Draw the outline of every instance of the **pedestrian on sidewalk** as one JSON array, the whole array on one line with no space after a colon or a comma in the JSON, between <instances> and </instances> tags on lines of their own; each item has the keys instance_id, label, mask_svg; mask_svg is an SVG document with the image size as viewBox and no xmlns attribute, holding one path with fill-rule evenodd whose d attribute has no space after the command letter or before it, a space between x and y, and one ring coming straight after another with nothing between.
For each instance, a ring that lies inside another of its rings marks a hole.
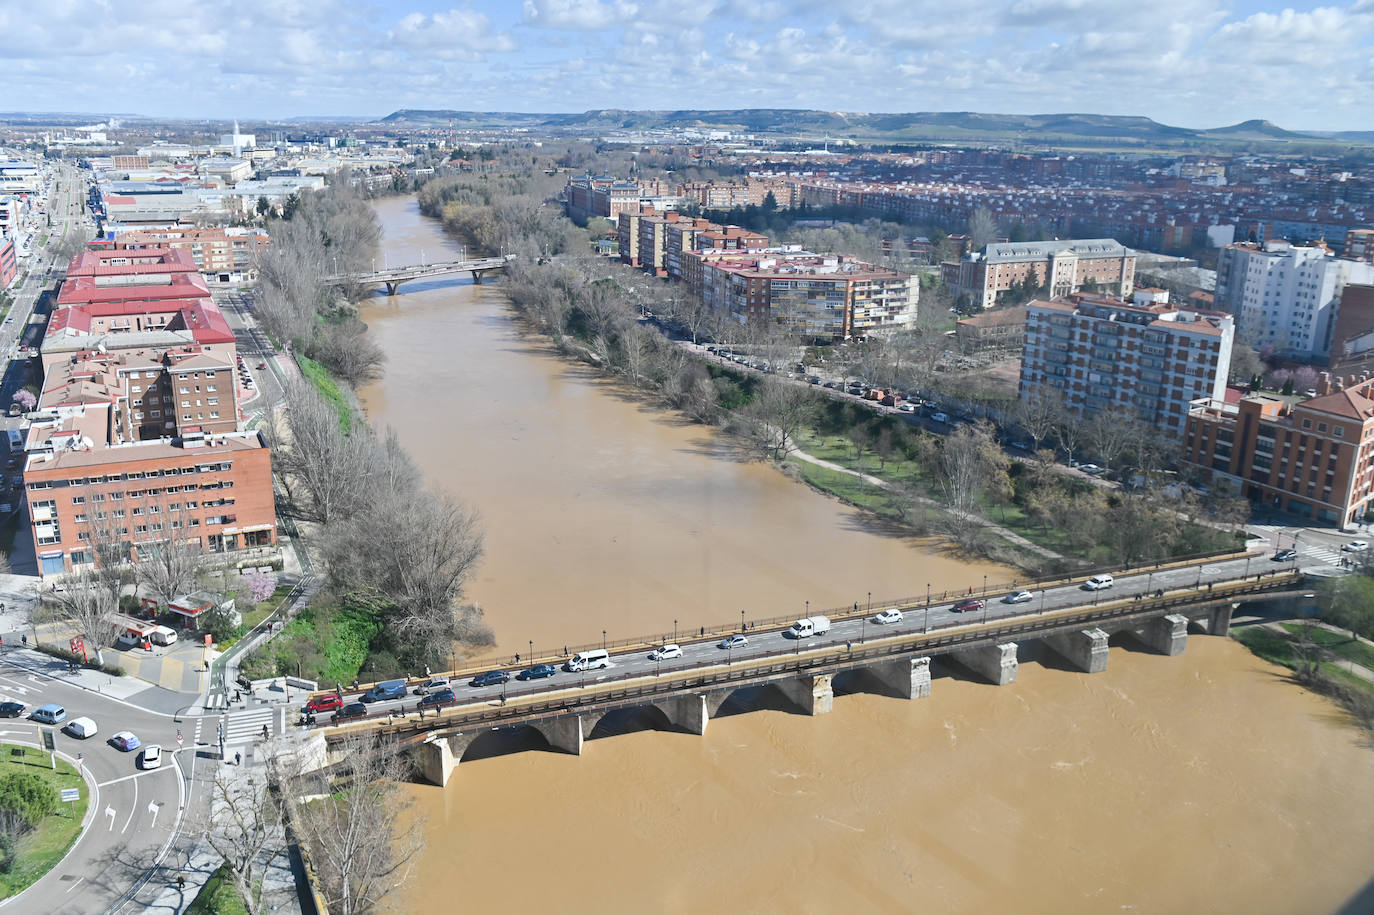
<instances>
[{"instance_id":1,"label":"pedestrian on sidewalk","mask_svg":"<svg viewBox=\"0 0 1374 915\"><path fill-rule=\"evenodd\" d=\"M267 739L270 733L268 724L264 724L262 727L262 738Z\"/></svg>"},{"instance_id":2,"label":"pedestrian on sidewalk","mask_svg":"<svg viewBox=\"0 0 1374 915\"><path fill-rule=\"evenodd\" d=\"M241 753L236 751L235 756L235 766L241 765Z\"/></svg>"}]
</instances>

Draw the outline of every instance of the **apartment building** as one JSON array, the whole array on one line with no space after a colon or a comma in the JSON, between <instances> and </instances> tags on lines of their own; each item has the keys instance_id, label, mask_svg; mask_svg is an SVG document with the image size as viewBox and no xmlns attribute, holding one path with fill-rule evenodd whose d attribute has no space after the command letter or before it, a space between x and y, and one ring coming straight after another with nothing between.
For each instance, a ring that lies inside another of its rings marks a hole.
<instances>
[{"instance_id":1,"label":"apartment building","mask_svg":"<svg viewBox=\"0 0 1374 915\"><path fill-rule=\"evenodd\" d=\"M1035 287L1048 289L1051 297L1058 298L1085 289L1126 298L1133 294L1136 254L1112 239L1080 239L1076 240L995 243L987 245L983 252L971 252L956 262L946 262L941 265L942 278L956 296L966 296L972 306L979 310L991 308L1002 294L1029 281Z\"/></svg>"},{"instance_id":2,"label":"apartment building","mask_svg":"<svg viewBox=\"0 0 1374 915\"><path fill-rule=\"evenodd\" d=\"M1261 245L1247 242L1228 245L1219 250L1215 298L1217 305L1235 315L1239 331L1256 348L1270 346L1288 358L1325 360L1331 355L1337 305L1342 290L1347 283L1374 284L1374 264L1335 257L1325 245L1300 246L1274 239Z\"/></svg>"},{"instance_id":3,"label":"apartment building","mask_svg":"<svg viewBox=\"0 0 1374 915\"><path fill-rule=\"evenodd\" d=\"M73 277L63 283L56 300L56 309L80 305L167 300L197 300L210 298L209 286L198 272L185 273L139 274L109 274Z\"/></svg>"},{"instance_id":4,"label":"apartment building","mask_svg":"<svg viewBox=\"0 0 1374 915\"><path fill-rule=\"evenodd\" d=\"M100 250L130 251L139 250L172 250L188 252L195 271L207 274L248 271L255 267L259 256L270 245L270 236L262 229L212 227L208 228L174 228L137 230L119 234L114 239L94 243L93 248Z\"/></svg>"},{"instance_id":5,"label":"apartment building","mask_svg":"<svg viewBox=\"0 0 1374 915\"><path fill-rule=\"evenodd\" d=\"M111 411L108 406L96 405L54 420L35 423L29 429L24 475L24 492L41 575L48 576L81 569L94 562L94 542L108 539L121 545L121 553L136 562L149 548L174 538L212 553L277 543L269 448L260 432L238 432L210 435L190 431L178 438L123 442L111 437Z\"/></svg>"},{"instance_id":6,"label":"apartment building","mask_svg":"<svg viewBox=\"0 0 1374 915\"><path fill-rule=\"evenodd\" d=\"M1353 260L1374 263L1374 229L1364 228L1360 229L1351 229L1346 232L1342 252L1343 257Z\"/></svg>"},{"instance_id":7,"label":"apartment building","mask_svg":"<svg viewBox=\"0 0 1374 915\"><path fill-rule=\"evenodd\" d=\"M696 287L704 305L726 314L739 323L773 324L806 339L841 339L904 328L915 320L920 285L912 275L874 266L846 256L790 253L739 254L711 251L689 255L688 291Z\"/></svg>"},{"instance_id":8,"label":"apartment building","mask_svg":"<svg viewBox=\"0 0 1374 915\"><path fill-rule=\"evenodd\" d=\"M639 209L644 194L637 182L602 176L583 175L570 179L564 193L565 208L568 216L581 224L596 215L616 222L621 213Z\"/></svg>"},{"instance_id":9,"label":"apartment building","mask_svg":"<svg viewBox=\"0 0 1374 915\"><path fill-rule=\"evenodd\" d=\"M1027 400L1046 390L1058 391L1068 409L1083 418L1113 422L1133 415L1175 442L1183 437L1191 403L1203 397L1223 398L1235 332L1233 318L1223 313L1176 308L1143 298L1139 304L1099 295L1075 294L1046 301L1034 301L1028 306L1020 385L1020 399Z\"/></svg>"},{"instance_id":10,"label":"apartment building","mask_svg":"<svg viewBox=\"0 0 1374 915\"><path fill-rule=\"evenodd\" d=\"M1374 488L1374 381L1365 376L1332 381L1325 375L1313 399L1251 394L1234 403L1215 397L1198 400L1189 414L1181 461L1217 486L1224 486L1254 502L1310 520L1344 526L1368 519Z\"/></svg>"},{"instance_id":11,"label":"apartment building","mask_svg":"<svg viewBox=\"0 0 1374 915\"><path fill-rule=\"evenodd\" d=\"M12 240L0 237L0 290L7 288L13 283L18 274L18 265L14 243Z\"/></svg>"}]
</instances>

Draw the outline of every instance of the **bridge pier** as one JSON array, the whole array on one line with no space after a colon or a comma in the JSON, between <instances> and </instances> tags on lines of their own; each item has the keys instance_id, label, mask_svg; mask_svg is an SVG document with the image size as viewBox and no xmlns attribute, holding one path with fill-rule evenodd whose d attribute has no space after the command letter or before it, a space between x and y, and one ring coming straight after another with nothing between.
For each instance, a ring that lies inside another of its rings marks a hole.
<instances>
[{"instance_id":1,"label":"bridge pier","mask_svg":"<svg viewBox=\"0 0 1374 915\"><path fill-rule=\"evenodd\" d=\"M981 646L955 652L953 656L955 660L996 685L1007 685L1015 681L1019 665L1017 654L1017 642L1008 642L1000 644Z\"/></svg>"},{"instance_id":2,"label":"bridge pier","mask_svg":"<svg viewBox=\"0 0 1374 915\"><path fill-rule=\"evenodd\" d=\"M1108 634L1100 628L1091 629L1057 634L1046 637L1042 642L1050 649L1083 672L1096 673L1106 670L1108 659Z\"/></svg>"},{"instance_id":3,"label":"bridge pier","mask_svg":"<svg viewBox=\"0 0 1374 915\"><path fill-rule=\"evenodd\" d=\"M584 739L582 715L574 714L554 719L535 726L552 747L574 755L581 755Z\"/></svg>"},{"instance_id":4,"label":"bridge pier","mask_svg":"<svg viewBox=\"0 0 1374 915\"><path fill-rule=\"evenodd\" d=\"M441 787L446 786L457 764L449 738L440 738L421 745L416 752L419 773L426 781Z\"/></svg>"},{"instance_id":5,"label":"bridge pier","mask_svg":"<svg viewBox=\"0 0 1374 915\"><path fill-rule=\"evenodd\" d=\"M903 698L910 699L929 698L931 686L930 657L920 658L906 658L872 665L866 670L882 684Z\"/></svg>"},{"instance_id":6,"label":"bridge pier","mask_svg":"<svg viewBox=\"0 0 1374 915\"><path fill-rule=\"evenodd\" d=\"M1139 634L1147 646L1159 653L1169 656L1173 656L1183 653L1186 647L1188 618L1180 614L1170 614L1150 621Z\"/></svg>"},{"instance_id":7,"label":"bridge pier","mask_svg":"<svg viewBox=\"0 0 1374 915\"><path fill-rule=\"evenodd\" d=\"M668 699L654 704L663 713L672 727L699 736L704 735L709 719L707 696L703 694L695 694Z\"/></svg>"},{"instance_id":8,"label":"bridge pier","mask_svg":"<svg viewBox=\"0 0 1374 915\"><path fill-rule=\"evenodd\" d=\"M399 282L383 282L388 296L391 297L395 296L400 284Z\"/></svg>"},{"instance_id":9,"label":"bridge pier","mask_svg":"<svg viewBox=\"0 0 1374 915\"><path fill-rule=\"evenodd\" d=\"M473 281L475 285L480 285L482 282L482 276L481 272L476 270L470 271Z\"/></svg>"},{"instance_id":10,"label":"bridge pier","mask_svg":"<svg viewBox=\"0 0 1374 915\"><path fill-rule=\"evenodd\" d=\"M831 675L817 675L777 681L776 684L789 700L801 707L805 714L812 715L826 714L833 710L833 700L832 679Z\"/></svg>"},{"instance_id":11,"label":"bridge pier","mask_svg":"<svg viewBox=\"0 0 1374 915\"><path fill-rule=\"evenodd\" d=\"M1239 606L1238 602L1232 602L1213 609L1210 616L1208 630L1211 635L1228 636L1230 630L1232 616L1235 610Z\"/></svg>"}]
</instances>

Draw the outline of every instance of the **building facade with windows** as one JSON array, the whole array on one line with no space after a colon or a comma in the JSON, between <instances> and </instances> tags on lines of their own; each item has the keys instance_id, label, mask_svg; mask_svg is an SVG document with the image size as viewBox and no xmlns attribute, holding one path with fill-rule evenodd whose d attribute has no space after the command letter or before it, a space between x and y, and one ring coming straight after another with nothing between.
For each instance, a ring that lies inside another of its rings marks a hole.
<instances>
[{"instance_id":1,"label":"building facade with windows","mask_svg":"<svg viewBox=\"0 0 1374 915\"><path fill-rule=\"evenodd\" d=\"M1124 298L1133 294L1136 254L1113 239L1081 239L1031 242L991 243L981 252L971 252L958 261L941 263L942 279L956 296L965 296L977 311L997 305L998 297L1015 287L1030 283L1032 287L1047 289L1051 297L1062 297L1086 288Z\"/></svg>"},{"instance_id":2,"label":"building facade with windows","mask_svg":"<svg viewBox=\"0 0 1374 915\"><path fill-rule=\"evenodd\" d=\"M1219 250L1215 297L1216 305L1235 315L1240 333L1255 348L1270 346L1289 358L1325 360L1331 356L1338 304L1343 288L1349 283L1374 284L1374 264L1336 257L1323 245L1299 246L1275 239L1260 245L1246 242L1225 246Z\"/></svg>"},{"instance_id":3,"label":"building facade with windows","mask_svg":"<svg viewBox=\"0 0 1374 915\"><path fill-rule=\"evenodd\" d=\"M1132 415L1176 442L1183 437L1191 403L1201 397L1223 398L1235 332L1233 318L1223 313L1183 309L1155 303L1136 304L1105 296L1077 294L1046 301L1034 301L1028 305L1019 397L1025 401L1052 390L1059 393L1067 410L1081 417L1115 421Z\"/></svg>"},{"instance_id":4,"label":"building facade with windows","mask_svg":"<svg viewBox=\"0 0 1374 915\"><path fill-rule=\"evenodd\" d=\"M1370 518L1374 484L1374 378L1351 378L1351 383L1322 381L1314 399L1253 394L1231 404L1220 398L1199 399L1190 412L1181 461L1217 486L1222 486L1259 504L1309 520L1345 526Z\"/></svg>"},{"instance_id":5,"label":"building facade with windows","mask_svg":"<svg viewBox=\"0 0 1374 915\"><path fill-rule=\"evenodd\" d=\"M178 438L128 442L112 441L108 435L112 420L109 408L97 407L30 427L24 471L24 491L41 575L48 576L82 569L94 562L96 543L117 543L119 553L136 562L159 544L174 539L213 553L255 546L271 546L277 542L269 449L260 432L235 432L213 435L194 433Z\"/></svg>"}]
</instances>

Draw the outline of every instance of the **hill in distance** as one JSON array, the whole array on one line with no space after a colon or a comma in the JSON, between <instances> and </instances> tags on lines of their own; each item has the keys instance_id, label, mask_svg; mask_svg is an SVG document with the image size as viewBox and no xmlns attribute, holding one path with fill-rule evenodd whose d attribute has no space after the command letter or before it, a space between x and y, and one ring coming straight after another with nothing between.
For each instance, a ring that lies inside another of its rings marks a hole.
<instances>
[{"instance_id":1,"label":"hill in distance","mask_svg":"<svg viewBox=\"0 0 1374 915\"><path fill-rule=\"evenodd\" d=\"M871 113L769 108L729 110L591 110L576 114L556 114L409 109L398 110L376 122L390 126L489 128L508 127L577 130L714 129L787 136L850 138L872 141L930 140L1003 141L1060 144L1098 141L1119 145L1177 145L1183 143L1370 143L1374 132L1300 133L1283 129L1265 120L1251 120L1228 126L1201 130L1166 125L1147 117L1074 113L1030 115L960 112Z\"/></svg>"}]
</instances>

